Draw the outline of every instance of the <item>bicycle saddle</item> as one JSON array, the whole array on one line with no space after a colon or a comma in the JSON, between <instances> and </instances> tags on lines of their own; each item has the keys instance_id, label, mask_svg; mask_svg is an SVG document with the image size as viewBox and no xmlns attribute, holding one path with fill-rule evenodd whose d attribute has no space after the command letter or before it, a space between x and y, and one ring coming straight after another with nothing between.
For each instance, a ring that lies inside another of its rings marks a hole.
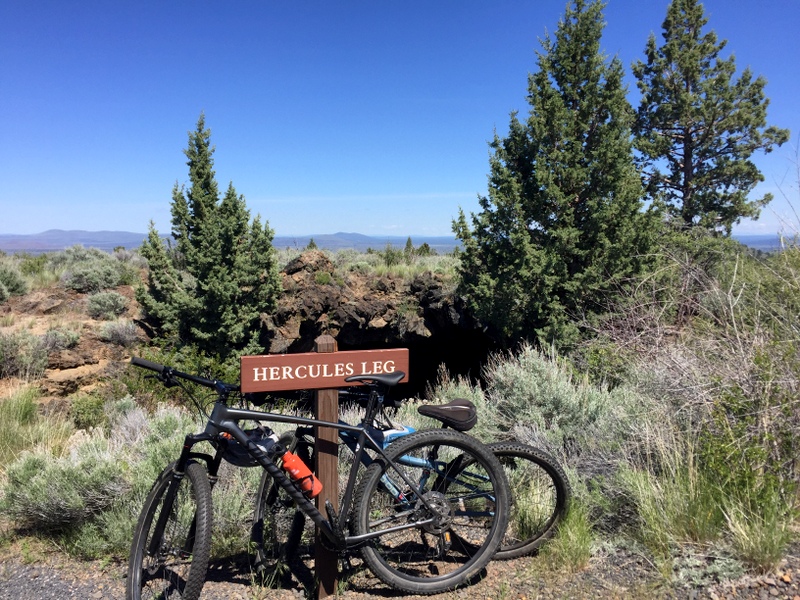
<instances>
[{"instance_id":1,"label":"bicycle saddle","mask_svg":"<svg viewBox=\"0 0 800 600\"><path fill-rule=\"evenodd\" d=\"M367 374L350 376L344 379L348 382L360 382L364 383L373 382L389 387L395 386L405 377L405 373L401 371L393 371L395 372L380 374Z\"/></svg>"},{"instance_id":2,"label":"bicycle saddle","mask_svg":"<svg viewBox=\"0 0 800 600\"><path fill-rule=\"evenodd\" d=\"M423 415L431 417L456 430L464 432L469 430L477 423L477 411L475 406L471 401L464 399L456 399L446 404L440 405L422 405L418 407L418 412Z\"/></svg>"}]
</instances>

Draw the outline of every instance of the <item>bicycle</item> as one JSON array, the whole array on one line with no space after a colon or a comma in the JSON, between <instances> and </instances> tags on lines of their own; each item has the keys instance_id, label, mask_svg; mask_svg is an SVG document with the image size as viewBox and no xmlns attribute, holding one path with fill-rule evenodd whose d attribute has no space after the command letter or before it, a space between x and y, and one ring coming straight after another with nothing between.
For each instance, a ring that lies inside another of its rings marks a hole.
<instances>
[{"instance_id":1,"label":"bicycle","mask_svg":"<svg viewBox=\"0 0 800 600\"><path fill-rule=\"evenodd\" d=\"M509 524L494 558L502 560L516 558L532 553L553 536L568 507L571 491L566 475L556 460L543 450L514 440L486 444L504 468L511 490ZM300 511L296 511L291 501L276 488L266 476L262 476L256 497L251 540L255 556L255 569L266 579L271 579L291 557L309 556L314 532ZM477 423L477 411L469 400L459 399L443 405L422 405L417 408L419 413L439 421L443 427L466 432ZM381 442L385 448L397 440L414 433L414 428L393 423L384 409L399 408L400 404L384 400L382 406L382 424L371 432L372 437ZM300 427L283 435L282 442L310 466L313 459L314 441L308 428ZM340 392L340 400L355 402L364 407L369 401L369 393L349 390ZM347 430L338 430L342 445L355 454L357 439ZM369 467L369 457L362 454L361 464ZM470 466L468 461L461 466L467 473Z\"/></svg>"},{"instance_id":2,"label":"bicycle","mask_svg":"<svg viewBox=\"0 0 800 600\"><path fill-rule=\"evenodd\" d=\"M246 408L248 402L258 403L258 397L241 394L239 386L180 372L174 368L134 357L131 364L153 371L164 386L182 386L207 422L203 432L187 435L179 459L165 468L148 494L134 532L126 588L126 600L155 598L197 600L203 587L210 554L213 488L222 460L241 467L262 466L270 480L317 529L328 546L344 555L357 548L373 573L385 583L405 592L428 594L449 590L473 580L492 559L507 525L509 500L508 483L498 460L482 443L462 432L436 429L414 432L386 449L368 433L381 409L382 396L371 394L361 423L357 426ZM329 499L325 501L325 517L309 499L318 491L312 474L285 472L286 461L294 456L262 422L276 422L308 427L332 427L357 437L356 464L367 449L374 454L356 489L357 468L350 469L340 509L337 513ZM405 375L396 372L388 374L351 376L347 381L371 387L395 385ZM217 397L209 414L182 381L213 389ZM195 452L194 447L201 442L211 443L214 453ZM255 429L242 430L239 421L257 422ZM228 405L238 400L239 409ZM469 463L469 472L461 467Z\"/></svg>"}]
</instances>

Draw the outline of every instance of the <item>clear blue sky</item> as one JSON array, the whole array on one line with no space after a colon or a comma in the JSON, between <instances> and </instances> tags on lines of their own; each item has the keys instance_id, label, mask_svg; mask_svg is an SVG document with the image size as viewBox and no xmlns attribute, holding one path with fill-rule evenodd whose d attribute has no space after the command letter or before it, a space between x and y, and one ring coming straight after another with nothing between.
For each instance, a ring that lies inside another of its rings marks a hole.
<instances>
[{"instance_id":1,"label":"clear blue sky","mask_svg":"<svg viewBox=\"0 0 800 600\"><path fill-rule=\"evenodd\" d=\"M490 138L506 131L510 110L528 114L525 99L528 73L536 70L535 53L546 31L554 32L567 0L284 1L272 0L210 1L0 0L0 233L34 233L53 228L145 232L151 219L162 234L170 230L169 206L173 184L188 181L183 150L202 110L212 131L217 179L223 192L231 180L254 214L259 212L281 236L352 231L372 235L448 235L459 207L476 212L478 195L486 192ZM797 186L795 138L800 130L800 54L797 43L800 14L799 0L706 0L709 25L736 55L739 70L747 66L768 79L769 123L792 129L791 143L756 161L768 179L759 191L774 191L776 200L758 222L744 223L737 231L774 233L782 214L798 224L780 193L800 202ZM642 54L650 32L660 35L668 0L608 0L603 49L620 57L627 70Z\"/></svg>"}]
</instances>

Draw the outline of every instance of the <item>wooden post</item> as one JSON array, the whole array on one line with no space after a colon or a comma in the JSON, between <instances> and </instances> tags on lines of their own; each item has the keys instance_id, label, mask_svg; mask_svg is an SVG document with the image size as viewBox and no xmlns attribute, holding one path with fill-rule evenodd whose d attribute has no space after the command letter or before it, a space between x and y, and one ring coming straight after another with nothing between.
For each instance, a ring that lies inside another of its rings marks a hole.
<instances>
[{"instance_id":1,"label":"wooden post","mask_svg":"<svg viewBox=\"0 0 800 600\"><path fill-rule=\"evenodd\" d=\"M338 430L330 427L317 427L315 435L315 467L316 473L323 487L323 491L316 499L317 508L325 515L325 499L329 499L338 512ZM336 553L325 548L320 539L321 533L317 531L315 542L315 569L318 582L317 598L326 598L335 594L338 577L338 559ZM338 421L338 389L321 389L316 392L315 415L316 419L332 422ZM315 352L320 353L335 353L338 349L336 340L331 335L321 335L315 341Z\"/></svg>"}]
</instances>

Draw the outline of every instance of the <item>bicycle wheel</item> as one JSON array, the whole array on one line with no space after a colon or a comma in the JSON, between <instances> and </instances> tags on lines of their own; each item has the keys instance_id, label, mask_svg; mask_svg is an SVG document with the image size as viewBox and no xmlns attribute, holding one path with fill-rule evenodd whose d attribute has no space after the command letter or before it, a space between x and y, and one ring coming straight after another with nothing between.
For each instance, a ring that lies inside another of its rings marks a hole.
<instances>
[{"instance_id":1,"label":"bicycle wheel","mask_svg":"<svg viewBox=\"0 0 800 600\"><path fill-rule=\"evenodd\" d=\"M313 551L315 529L313 523L301 512L296 507L294 501L282 487L276 483L268 473L264 470L256 496L251 536L251 543L254 562L254 569L263 583L269 587L276 587L283 583L289 584L284 579L288 574L290 563L294 560L310 557ZM298 439L290 432L281 436L281 444L298 456L313 470L313 446L303 438Z\"/></svg>"},{"instance_id":2,"label":"bicycle wheel","mask_svg":"<svg viewBox=\"0 0 800 600\"><path fill-rule=\"evenodd\" d=\"M368 469L356 493L358 499L354 527L358 535L387 532L366 542L362 550L364 560L376 576L393 587L411 593L431 594L452 589L474 579L492 558L500 543L508 518L508 484L498 460L485 446L470 436L456 431L440 429L416 432L391 443L386 455L418 490L419 495L409 488L400 475L383 460L376 461Z\"/></svg>"},{"instance_id":3,"label":"bicycle wheel","mask_svg":"<svg viewBox=\"0 0 800 600\"><path fill-rule=\"evenodd\" d=\"M533 552L555 533L557 526L566 513L571 493L566 475L553 457L538 448L517 442L500 442L487 445L499 460L506 474L511 492L509 521L501 545L494 558L503 559L517 558Z\"/></svg>"},{"instance_id":4,"label":"bicycle wheel","mask_svg":"<svg viewBox=\"0 0 800 600\"><path fill-rule=\"evenodd\" d=\"M126 600L174 599L197 600L203 587L210 553L212 515L211 490L205 468L193 461L188 461L185 475L181 480L155 555L150 555L149 550L166 495L173 477L174 463L161 472L148 495L137 523L132 544L126 591Z\"/></svg>"}]
</instances>

